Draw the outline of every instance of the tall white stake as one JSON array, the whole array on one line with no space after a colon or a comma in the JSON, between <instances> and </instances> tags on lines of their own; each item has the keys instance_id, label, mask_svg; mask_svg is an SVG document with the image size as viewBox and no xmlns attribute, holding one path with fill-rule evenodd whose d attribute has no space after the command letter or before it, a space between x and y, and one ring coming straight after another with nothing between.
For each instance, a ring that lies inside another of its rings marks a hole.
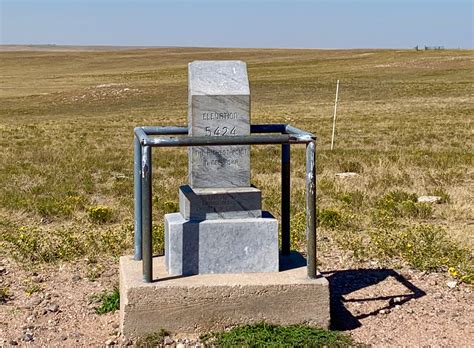
<instances>
[{"instance_id":1,"label":"tall white stake","mask_svg":"<svg viewBox=\"0 0 474 348\"><path fill-rule=\"evenodd\" d=\"M339 84L339 80L337 80L336 93L334 109L333 120L332 136L331 145L331 150L333 150L334 144L335 134L336 118L337 108L338 98Z\"/></svg>"}]
</instances>

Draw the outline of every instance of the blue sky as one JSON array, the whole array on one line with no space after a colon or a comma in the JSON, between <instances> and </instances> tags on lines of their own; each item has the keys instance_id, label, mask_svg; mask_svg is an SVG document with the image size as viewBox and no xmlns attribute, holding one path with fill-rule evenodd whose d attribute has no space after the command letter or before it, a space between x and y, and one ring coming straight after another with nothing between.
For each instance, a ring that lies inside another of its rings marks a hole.
<instances>
[{"instance_id":1,"label":"blue sky","mask_svg":"<svg viewBox=\"0 0 474 348\"><path fill-rule=\"evenodd\" d=\"M0 40L2 44L112 45L155 46L256 47L329 48L409 48L418 45L439 45L451 48L473 48L473 1L469 0L313 0L219 0L176 0L170 1L132 0L0 0L1 24Z\"/></svg>"}]
</instances>

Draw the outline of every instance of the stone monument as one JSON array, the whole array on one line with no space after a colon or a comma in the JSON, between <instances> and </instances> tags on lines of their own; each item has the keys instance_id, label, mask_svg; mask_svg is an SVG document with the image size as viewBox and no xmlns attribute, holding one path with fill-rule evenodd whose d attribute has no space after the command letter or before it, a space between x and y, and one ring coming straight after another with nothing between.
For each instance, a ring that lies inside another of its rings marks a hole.
<instances>
[{"instance_id":1,"label":"stone monument","mask_svg":"<svg viewBox=\"0 0 474 348\"><path fill-rule=\"evenodd\" d=\"M277 272L279 267L278 240L278 221L267 212L261 212L261 191L250 185L250 145L237 145L235 146L213 146L191 147L189 151L189 184L179 188L179 202L180 212L165 215L165 262L169 273L175 275L185 275L215 273ZM246 64L240 61L196 61L189 64L188 71L189 80L188 85L188 127L190 136L223 136L250 135L250 92Z\"/></svg>"},{"instance_id":2,"label":"stone monument","mask_svg":"<svg viewBox=\"0 0 474 348\"><path fill-rule=\"evenodd\" d=\"M153 257L153 266L156 276L153 282L143 282L142 262L128 256L120 257L120 324L123 335L129 337L144 335L164 329L177 333L202 333L212 330L221 330L230 326L265 321L277 324L305 324L322 327L329 327L329 286L326 278L308 279L305 263L294 263L291 258L279 260L277 220L261 208L261 191L250 183L250 145L189 147L189 184L179 187L179 212L165 215L165 256ZM190 136L234 136L250 134L250 93L246 65L240 61L196 61L189 64L189 102L188 127Z\"/></svg>"}]
</instances>

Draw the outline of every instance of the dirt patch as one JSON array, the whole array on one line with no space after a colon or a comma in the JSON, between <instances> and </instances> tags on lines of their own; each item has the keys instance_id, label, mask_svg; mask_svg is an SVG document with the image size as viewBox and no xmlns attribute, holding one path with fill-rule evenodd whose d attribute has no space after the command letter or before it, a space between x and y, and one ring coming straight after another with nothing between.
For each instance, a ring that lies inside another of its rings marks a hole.
<instances>
[{"instance_id":1,"label":"dirt patch","mask_svg":"<svg viewBox=\"0 0 474 348\"><path fill-rule=\"evenodd\" d=\"M23 345L27 343L34 346L78 346L90 345L99 346L109 339L118 335L118 312L99 315L95 313L96 304L91 301L91 295L110 289L118 282L117 268L114 263L110 263L102 272L99 278L95 280L88 278L89 268L85 263L59 265L55 267L45 267L32 272L21 268L5 259L2 262L1 287L7 289L8 295L6 302L0 305L0 346Z\"/></svg>"},{"instance_id":2,"label":"dirt patch","mask_svg":"<svg viewBox=\"0 0 474 348\"><path fill-rule=\"evenodd\" d=\"M396 270L380 267L376 263L361 264L350 269L338 269L340 256L334 255L323 259L323 264L332 265L332 269L322 268L323 273L329 280L332 294L331 305L333 329L340 330L352 336L356 341L376 346L404 346L411 345L468 346L474 334L474 296L471 287L460 284L453 285L451 278L444 274L418 272L408 269ZM6 302L0 305L0 346L9 346L13 344L37 346L103 346L107 344L124 345L131 342L123 341L119 333L119 312L98 315L95 311L96 303L91 302L91 295L112 289L118 282L118 265L114 260L107 261L95 279L90 278L90 266L85 261L72 264L44 267L34 271L25 270L7 259L1 261L1 287L7 288L9 294Z\"/></svg>"}]
</instances>

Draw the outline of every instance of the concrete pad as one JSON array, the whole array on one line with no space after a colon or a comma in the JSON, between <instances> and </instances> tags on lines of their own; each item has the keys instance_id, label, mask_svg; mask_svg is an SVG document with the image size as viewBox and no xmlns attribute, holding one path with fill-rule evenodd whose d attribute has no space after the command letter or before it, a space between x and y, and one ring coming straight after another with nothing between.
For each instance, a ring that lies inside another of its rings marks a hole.
<instances>
[{"instance_id":1,"label":"concrete pad","mask_svg":"<svg viewBox=\"0 0 474 348\"><path fill-rule=\"evenodd\" d=\"M141 261L135 261L132 256L122 256L120 260L120 321L122 333L128 337L136 337L164 329L174 333L202 333L214 330L222 330L230 326L260 322L263 321L280 325L305 324L319 327L328 328L330 323L329 284L324 277L312 280L307 278L306 267L298 267L274 273L208 274L189 276L169 276L165 269L164 257L155 257L153 261L155 282L145 284L142 280L142 268Z\"/></svg>"}]
</instances>

